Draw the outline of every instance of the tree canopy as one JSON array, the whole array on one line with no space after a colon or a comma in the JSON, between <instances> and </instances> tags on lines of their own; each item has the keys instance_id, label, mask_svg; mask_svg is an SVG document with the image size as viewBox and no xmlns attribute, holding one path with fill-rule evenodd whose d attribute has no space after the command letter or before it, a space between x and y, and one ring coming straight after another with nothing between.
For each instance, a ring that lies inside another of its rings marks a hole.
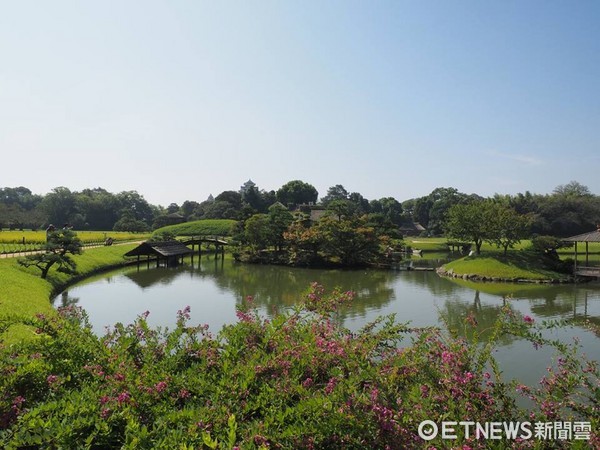
<instances>
[{"instance_id":1,"label":"tree canopy","mask_svg":"<svg viewBox=\"0 0 600 450\"><path fill-rule=\"evenodd\" d=\"M448 212L448 219L445 224L446 235L451 238L474 243L476 248L476 254L480 253L483 242L488 242L504 249L504 254L510 248L528 236L531 221L530 217L521 215L511 208L500 203L488 200L478 200L455 205Z\"/></svg>"},{"instance_id":2,"label":"tree canopy","mask_svg":"<svg viewBox=\"0 0 600 450\"><path fill-rule=\"evenodd\" d=\"M286 206L294 206L302 204L316 203L318 196L318 192L314 186L300 180L292 180L283 185L280 189L276 191L276 197L279 202Z\"/></svg>"},{"instance_id":3,"label":"tree canopy","mask_svg":"<svg viewBox=\"0 0 600 450\"><path fill-rule=\"evenodd\" d=\"M339 216L382 214L386 220L398 226L417 222L425 227L429 235L438 236L444 234L448 213L453 206L485 199L477 194L466 194L452 187L438 187L425 196L400 201L392 196L373 199L365 198L361 193L348 191L341 183L331 186L318 205L318 192L314 186L302 180L291 180L276 190L262 190L254 183L245 183L240 190L226 190L201 202L194 200L194 192L190 190L190 198L180 203L172 202L165 207L151 204L136 190L112 193L100 187L73 191L66 187L57 187L44 195L33 194L26 186L0 188L0 228L46 228L50 222L58 226L68 223L78 229L109 230L118 229L143 230L172 223L174 214L181 215L186 222L201 219L224 219L245 220L257 213L268 214L269 207L278 201L292 212L300 207L308 215L315 206L337 211ZM540 235L569 236L592 230L600 220L600 196L593 194L588 187L576 181L555 187L549 194L535 194L528 191L511 195L495 194L492 199L531 219L531 233Z\"/></svg>"}]
</instances>

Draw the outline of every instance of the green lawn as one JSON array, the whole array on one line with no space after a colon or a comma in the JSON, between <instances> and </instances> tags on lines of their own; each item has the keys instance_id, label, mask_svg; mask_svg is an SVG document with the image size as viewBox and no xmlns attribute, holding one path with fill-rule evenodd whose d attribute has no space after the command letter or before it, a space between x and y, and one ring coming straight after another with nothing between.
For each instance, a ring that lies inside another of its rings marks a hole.
<instances>
[{"instance_id":1,"label":"green lawn","mask_svg":"<svg viewBox=\"0 0 600 450\"><path fill-rule=\"evenodd\" d=\"M425 251L436 251L440 252L449 250L447 244L448 239L444 237L429 238L415 237L406 237L404 240L406 244L414 249L419 249ZM595 258L593 259L600 262L600 243L588 243L588 251L590 255L590 259ZM502 250L493 245L484 242L482 246L482 251L487 252L501 252ZM558 252L562 257L574 257L574 247L560 249ZM523 240L511 250L523 250L528 249L531 245L531 240ZM578 243L578 260L585 259L585 243Z\"/></svg>"},{"instance_id":2,"label":"green lawn","mask_svg":"<svg viewBox=\"0 0 600 450\"><path fill-rule=\"evenodd\" d=\"M404 239L406 244L414 249L422 250L425 252L435 251L436 252L448 252L448 247L447 243L449 240L444 237L429 238L413 237L408 237ZM525 240L516 245L514 249L517 250L528 248L530 244L530 240ZM500 251L496 246L485 243L482 246L482 251Z\"/></svg>"},{"instance_id":3,"label":"green lawn","mask_svg":"<svg viewBox=\"0 0 600 450\"><path fill-rule=\"evenodd\" d=\"M480 255L467 256L444 265L445 270L459 275L472 274L476 275L480 277L508 279L543 280L560 279L568 279L567 275L558 273L545 268L541 257L535 253L520 251L510 251L506 257L499 253L486 253L484 252Z\"/></svg>"},{"instance_id":4,"label":"green lawn","mask_svg":"<svg viewBox=\"0 0 600 450\"><path fill-rule=\"evenodd\" d=\"M0 342L7 344L36 336L34 330L24 325L27 320L37 314L54 314L54 309L49 301L51 295L67 285L71 282L108 267L114 267L126 263L122 255L133 248L135 244L126 244L107 247L102 247L84 250L83 254L74 256L77 266L77 275L70 275L59 273L53 269L49 272L48 279L44 280L40 278L40 271L34 268L24 268L19 265L17 258L0 259Z\"/></svg>"}]
</instances>

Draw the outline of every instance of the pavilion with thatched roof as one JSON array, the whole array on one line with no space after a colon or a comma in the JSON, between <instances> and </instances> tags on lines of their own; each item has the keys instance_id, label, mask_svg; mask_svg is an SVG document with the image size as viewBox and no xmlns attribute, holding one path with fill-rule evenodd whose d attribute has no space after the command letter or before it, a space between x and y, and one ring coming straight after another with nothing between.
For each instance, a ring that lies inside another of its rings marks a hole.
<instances>
[{"instance_id":1,"label":"pavilion with thatched roof","mask_svg":"<svg viewBox=\"0 0 600 450\"><path fill-rule=\"evenodd\" d=\"M562 239L564 242L570 242L575 244L575 258L574 271L575 275L590 277L600 277L600 267L592 267L589 263L589 243L600 243L600 225L598 225L596 230L578 235ZM585 242L585 265L579 266L578 263L578 243Z\"/></svg>"},{"instance_id":2,"label":"pavilion with thatched roof","mask_svg":"<svg viewBox=\"0 0 600 450\"><path fill-rule=\"evenodd\" d=\"M184 256L191 254L194 252L181 242L174 240L171 241L149 242L145 242L123 255L126 257L137 257L139 263L141 256L146 256L148 260L155 256L158 267L162 260L167 267L177 265L180 259L182 260Z\"/></svg>"}]
</instances>

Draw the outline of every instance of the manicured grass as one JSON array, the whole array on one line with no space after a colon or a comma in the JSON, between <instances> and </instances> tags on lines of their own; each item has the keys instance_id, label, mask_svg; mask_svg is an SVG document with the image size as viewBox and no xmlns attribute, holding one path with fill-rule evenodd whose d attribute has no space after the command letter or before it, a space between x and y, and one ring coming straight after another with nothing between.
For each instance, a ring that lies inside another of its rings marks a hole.
<instances>
[{"instance_id":1,"label":"manicured grass","mask_svg":"<svg viewBox=\"0 0 600 450\"><path fill-rule=\"evenodd\" d=\"M448 250L447 243L448 239L444 237L429 238L415 237L405 237L404 242L414 249L420 249L424 251L435 251L444 252ZM600 243L593 242L588 244L588 251L590 255L590 259L594 256L596 260L600 260ZM526 239L515 245L514 248L508 250L523 250L528 249L531 245L531 240ZM483 243L482 247L482 251L487 252L502 252L502 250L488 243ZM560 249L558 252L563 257L574 257L574 247ZM578 259L580 260L585 257L585 243L578 243Z\"/></svg>"},{"instance_id":2,"label":"manicured grass","mask_svg":"<svg viewBox=\"0 0 600 450\"><path fill-rule=\"evenodd\" d=\"M158 234L166 232L171 233L176 236L205 236L210 235L215 236L230 236L236 221L228 219L204 219L206 220L201 220L163 227L155 230L154 234Z\"/></svg>"},{"instance_id":3,"label":"manicured grass","mask_svg":"<svg viewBox=\"0 0 600 450\"><path fill-rule=\"evenodd\" d=\"M52 285L38 276L34 276L27 270L18 266L16 259L12 258L0 261L0 317L0 342L9 344L36 336L34 330L20 323L38 314L53 314L54 311L48 300L52 290ZM5 325L9 318L13 324L9 326Z\"/></svg>"},{"instance_id":4,"label":"manicured grass","mask_svg":"<svg viewBox=\"0 0 600 450\"><path fill-rule=\"evenodd\" d=\"M411 237L404 238L405 244L415 249L422 250L425 252L435 251L436 252L448 252L448 247L447 243L449 239L442 237L431 238ZM516 250L527 249L530 245L530 240L523 240L513 248ZM482 245L482 251L500 251L496 246L486 243Z\"/></svg>"},{"instance_id":5,"label":"manicured grass","mask_svg":"<svg viewBox=\"0 0 600 450\"><path fill-rule=\"evenodd\" d=\"M447 239L445 238L434 238L406 237L404 241L406 245L411 247L416 250L430 251L441 252L447 252L448 248L447 243L446 245Z\"/></svg>"},{"instance_id":6,"label":"manicured grass","mask_svg":"<svg viewBox=\"0 0 600 450\"><path fill-rule=\"evenodd\" d=\"M77 266L77 275L62 274L52 268L46 280L41 279L39 270L32 267L27 269L19 265L17 258L13 258L0 260L0 315L0 341L7 344L25 339L29 339L35 336L34 330L24 325L26 321L37 314L53 315L54 310L49 301L50 295L74 280L79 279L105 268L118 266L126 263L122 255L136 246L133 244L125 244L84 250L83 254L74 256ZM10 317L11 327L4 327Z\"/></svg>"},{"instance_id":7,"label":"manicured grass","mask_svg":"<svg viewBox=\"0 0 600 450\"><path fill-rule=\"evenodd\" d=\"M566 279L567 275L559 273L546 269L540 256L532 252L518 251L513 251L504 256L499 253L483 253L479 255L468 256L451 262L444 265L446 271L452 271L457 275L473 274L481 277L509 279L543 280L560 279Z\"/></svg>"}]
</instances>

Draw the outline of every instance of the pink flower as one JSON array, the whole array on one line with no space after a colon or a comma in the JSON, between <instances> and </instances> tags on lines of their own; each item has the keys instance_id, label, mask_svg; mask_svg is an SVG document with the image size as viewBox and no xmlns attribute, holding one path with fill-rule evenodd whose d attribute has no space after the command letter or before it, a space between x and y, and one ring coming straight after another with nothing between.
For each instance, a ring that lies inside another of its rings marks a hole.
<instances>
[{"instance_id":1,"label":"pink flower","mask_svg":"<svg viewBox=\"0 0 600 450\"><path fill-rule=\"evenodd\" d=\"M454 357L452 353L447 351L443 351L442 354L442 360L445 364L449 364L453 361Z\"/></svg>"},{"instance_id":2,"label":"pink flower","mask_svg":"<svg viewBox=\"0 0 600 450\"><path fill-rule=\"evenodd\" d=\"M116 373L113 377L115 381L122 381L126 378L125 377L124 375L120 373Z\"/></svg>"},{"instance_id":3,"label":"pink flower","mask_svg":"<svg viewBox=\"0 0 600 450\"><path fill-rule=\"evenodd\" d=\"M532 324L534 323L534 319L528 315L525 315L523 318L524 322L528 324Z\"/></svg>"},{"instance_id":4,"label":"pink flower","mask_svg":"<svg viewBox=\"0 0 600 450\"><path fill-rule=\"evenodd\" d=\"M163 392L167 387L168 386L166 382L165 381L161 381L157 383L156 383L154 387L155 391L161 393L159 392Z\"/></svg>"},{"instance_id":5,"label":"pink flower","mask_svg":"<svg viewBox=\"0 0 600 450\"><path fill-rule=\"evenodd\" d=\"M189 398L191 395L189 391L185 389L181 389L178 394L179 398L186 399L184 398Z\"/></svg>"},{"instance_id":6,"label":"pink flower","mask_svg":"<svg viewBox=\"0 0 600 450\"><path fill-rule=\"evenodd\" d=\"M312 378L308 377L302 382L302 386L305 388L312 386L313 382Z\"/></svg>"},{"instance_id":7,"label":"pink flower","mask_svg":"<svg viewBox=\"0 0 600 450\"><path fill-rule=\"evenodd\" d=\"M25 398L21 396L18 396L14 398L12 404L13 408L20 408L25 401Z\"/></svg>"},{"instance_id":8,"label":"pink flower","mask_svg":"<svg viewBox=\"0 0 600 450\"><path fill-rule=\"evenodd\" d=\"M128 403L131 399L131 397L129 393L125 391L121 393L120 393L116 400L120 403L118 404Z\"/></svg>"},{"instance_id":9,"label":"pink flower","mask_svg":"<svg viewBox=\"0 0 600 450\"><path fill-rule=\"evenodd\" d=\"M327 394L331 394L333 391L337 383L337 379L334 377L332 377L328 382L328 383L325 389L325 393Z\"/></svg>"},{"instance_id":10,"label":"pink flower","mask_svg":"<svg viewBox=\"0 0 600 450\"><path fill-rule=\"evenodd\" d=\"M49 375L47 378L47 382L50 386L51 385L55 384L58 380L58 376L54 375Z\"/></svg>"}]
</instances>

